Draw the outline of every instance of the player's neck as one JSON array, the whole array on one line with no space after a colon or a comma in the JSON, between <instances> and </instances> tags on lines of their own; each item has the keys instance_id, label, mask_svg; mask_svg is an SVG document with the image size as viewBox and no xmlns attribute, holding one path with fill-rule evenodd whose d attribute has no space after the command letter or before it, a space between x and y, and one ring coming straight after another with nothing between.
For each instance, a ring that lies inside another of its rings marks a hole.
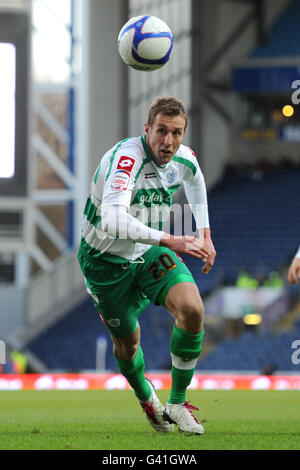
<instances>
[{"instance_id":1,"label":"player's neck","mask_svg":"<svg viewBox=\"0 0 300 470\"><path fill-rule=\"evenodd\" d=\"M168 165L166 164L162 164L162 165L157 162L152 151L151 150L151 146L150 146L147 134L145 134L142 138L143 147L147 157L158 167L160 168L164 168Z\"/></svg>"}]
</instances>

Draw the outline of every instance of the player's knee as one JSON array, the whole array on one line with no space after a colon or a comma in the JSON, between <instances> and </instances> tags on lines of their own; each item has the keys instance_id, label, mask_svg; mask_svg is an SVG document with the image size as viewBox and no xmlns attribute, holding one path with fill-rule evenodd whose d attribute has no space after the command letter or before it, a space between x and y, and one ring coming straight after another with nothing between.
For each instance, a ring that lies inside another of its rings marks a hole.
<instances>
[{"instance_id":1,"label":"player's knee","mask_svg":"<svg viewBox=\"0 0 300 470\"><path fill-rule=\"evenodd\" d=\"M204 306L202 300L196 303L187 303L182 306L181 315L181 320L185 330L194 333L198 333L203 330L204 310Z\"/></svg>"},{"instance_id":2,"label":"player's knee","mask_svg":"<svg viewBox=\"0 0 300 470\"><path fill-rule=\"evenodd\" d=\"M136 355L139 348L139 344L134 344L130 345L127 345L125 349L128 360L133 360Z\"/></svg>"},{"instance_id":3,"label":"player's knee","mask_svg":"<svg viewBox=\"0 0 300 470\"><path fill-rule=\"evenodd\" d=\"M124 360L133 360L139 348L139 344L134 343L130 344L128 344L120 342L114 342L114 353L119 359Z\"/></svg>"}]
</instances>

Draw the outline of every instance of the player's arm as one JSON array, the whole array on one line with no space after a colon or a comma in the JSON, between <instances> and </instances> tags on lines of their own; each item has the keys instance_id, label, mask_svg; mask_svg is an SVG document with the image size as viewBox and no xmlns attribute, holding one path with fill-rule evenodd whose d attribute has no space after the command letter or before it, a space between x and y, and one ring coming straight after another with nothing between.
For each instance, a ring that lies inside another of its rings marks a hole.
<instances>
[{"instance_id":1,"label":"player's arm","mask_svg":"<svg viewBox=\"0 0 300 470\"><path fill-rule=\"evenodd\" d=\"M184 184L186 196L196 221L199 238L191 236L174 236L166 234L161 238L160 245L165 246L173 250L173 251L194 256L201 259L205 262L202 272L207 274L213 265L215 260L216 252L211 239L209 224L206 189L203 176L198 166L199 176L191 178L187 176Z\"/></svg>"},{"instance_id":2,"label":"player's arm","mask_svg":"<svg viewBox=\"0 0 300 470\"><path fill-rule=\"evenodd\" d=\"M129 213L130 203L135 182L135 178L141 163L137 161L134 157L128 157L128 160L132 160L133 164L127 168L122 166L126 161L126 157L122 156L115 159L117 163L112 168L108 177L105 185L101 207L101 226L103 230L109 233L112 237L122 239L130 239L135 242L168 247L174 251L184 254L188 254L206 261L210 254L203 246L203 241L191 236L174 236L147 226Z\"/></svg>"},{"instance_id":3,"label":"player's arm","mask_svg":"<svg viewBox=\"0 0 300 470\"><path fill-rule=\"evenodd\" d=\"M141 161L133 156L116 155L114 162L106 178L101 207L101 228L113 238L124 239L129 239L133 241L153 245L158 245L164 233L160 231L147 226L129 213L132 195L132 191L135 185L135 178L142 163Z\"/></svg>"},{"instance_id":4,"label":"player's arm","mask_svg":"<svg viewBox=\"0 0 300 470\"><path fill-rule=\"evenodd\" d=\"M288 280L289 282L294 284L297 283L300 278L300 245L298 251L296 254L289 268L288 273Z\"/></svg>"},{"instance_id":5,"label":"player's arm","mask_svg":"<svg viewBox=\"0 0 300 470\"><path fill-rule=\"evenodd\" d=\"M128 207L124 205L103 205L101 213L102 220L101 218L102 229L110 234L112 237L120 239L129 239L135 242L143 243L158 246L164 233L160 231L147 226L131 215L128 211Z\"/></svg>"},{"instance_id":6,"label":"player's arm","mask_svg":"<svg viewBox=\"0 0 300 470\"><path fill-rule=\"evenodd\" d=\"M167 233L164 233L160 241L160 245L168 248L178 253L190 255L201 259L207 263L208 258L211 254L210 250L205 246L203 241L193 236L183 235L185 236L174 236Z\"/></svg>"},{"instance_id":7,"label":"player's arm","mask_svg":"<svg viewBox=\"0 0 300 470\"><path fill-rule=\"evenodd\" d=\"M202 273L207 274L215 263L216 251L211 238L211 234L209 220L206 185L204 178L196 159L195 160L195 165L197 170L194 176L189 170L185 173L184 183L185 193L190 207L194 216L199 237L199 240L203 247L202 249L208 254L204 257L201 259L206 263L202 269Z\"/></svg>"},{"instance_id":8,"label":"player's arm","mask_svg":"<svg viewBox=\"0 0 300 470\"><path fill-rule=\"evenodd\" d=\"M106 199L102 206L101 217L101 225L103 230L109 233L112 237L120 239L130 239L136 242L159 246L164 246L169 248L176 252L183 254L188 254L195 257L200 258L207 263L210 253L207 249L203 247L203 242L192 236L174 236L147 226L134 217L128 212L129 208L123 196L123 204L106 204Z\"/></svg>"}]
</instances>

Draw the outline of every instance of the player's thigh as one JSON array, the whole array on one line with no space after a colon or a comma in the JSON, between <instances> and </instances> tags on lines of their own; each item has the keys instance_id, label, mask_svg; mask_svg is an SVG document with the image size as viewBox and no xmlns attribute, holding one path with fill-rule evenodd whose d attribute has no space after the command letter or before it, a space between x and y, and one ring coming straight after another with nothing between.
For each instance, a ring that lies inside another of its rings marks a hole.
<instances>
[{"instance_id":1,"label":"player's thigh","mask_svg":"<svg viewBox=\"0 0 300 470\"><path fill-rule=\"evenodd\" d=\"M174 252L168 248L152 246L143 256L145 263L138 266L137 273L137 283L140 288L155 305L165 305L165 299L170 288L180 283L185 282L195 286L194 278L188 268L180 257Z\"/></svg>"},{"instance_id":2,"label":"player's thigh","mask_svg":"<svg viewBox=\"0 0 300 470\"><path fill-rule=\"evenodd\" d=\"M175 285L171 287L168 291L166 295L165 301L165 305L167 309L175 313L176 312L183 311L189 309L197 309L204 310L203 302L198 289L197 285L192 283L183 282Z\"/></svg>"},{"instance_id":3,"label":"player's thigh","mask_svg":"<svg viewBox=\"0 0 300 470\"><path fill-rule=\"evenodd\" d=\"M183 282L184 283L179 283L173 286L168 290L165 300L165 306L174 316L177 320L178 326L193 333L200 331L203 327L204 311L204 305L197 286L195 284Z\"/></svg>"},{"instance_id":4,"label":"player's thigh","mask_svg":"<svg viewBox=\"0 0 300 470\"><path fill-rule=\"evenodd\" d=\"M111 336L118 338L125 337L132 334L136 329L138 325L138 319L141 314L149 304L149 300L134 288L134 282L129 283L124 281L117 285L115 284L108 289L100 290L94 287L93 294L94 304L101 316L104 323L110 332ZM95 302L95 297L97 298Z\"/></svg>"},{"instance_id":5,"label":"player's thigh","mask_svg":"<svg viewBox=\"0 0 300 470\"><path fill-rule=\"evenodd\" d=\"M96 270L87 263L82 267L88 292L92 297L94 305L99 313L104 323L113 337L125 337L133 333L136 329L138 325L138 318L141 313L149 304L149 300L136 287L134 267L129 266L125 271L121 265L111 265L111 263L102 263L102 269Z\"/></svg>"}]
</instances>

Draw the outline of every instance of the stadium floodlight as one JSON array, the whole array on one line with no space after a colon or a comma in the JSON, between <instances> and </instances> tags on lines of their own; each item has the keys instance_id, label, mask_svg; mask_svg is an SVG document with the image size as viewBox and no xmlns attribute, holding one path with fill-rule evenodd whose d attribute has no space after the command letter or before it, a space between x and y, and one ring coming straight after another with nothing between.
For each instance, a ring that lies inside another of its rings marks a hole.
<instances>
[{"instance_id":1,"label":"stadium floodlight","mask_svg":"<svg viewBox=\"0 0 300 470\"><path fill-rule=\"evenodd\" d=\"M10 178L14 176L15 170L15 100L16 66L16 49L14 44L6 43L0 43L0 69L4 71L0 76L0 140L1 144L0 153L0 178Z\"/></svg>"},{"instance_id":2,"label":"stadium floodlight","mask_svg":"<svg viewBox=\"0 0 300 470\"><path fill-rule=\"evenodd\" d=\"M30 51L30 18L27 11L0 11L0 196L15 197L26 197L28 192L28 153L29 109Z\"/></svg>"}]
</instances>

